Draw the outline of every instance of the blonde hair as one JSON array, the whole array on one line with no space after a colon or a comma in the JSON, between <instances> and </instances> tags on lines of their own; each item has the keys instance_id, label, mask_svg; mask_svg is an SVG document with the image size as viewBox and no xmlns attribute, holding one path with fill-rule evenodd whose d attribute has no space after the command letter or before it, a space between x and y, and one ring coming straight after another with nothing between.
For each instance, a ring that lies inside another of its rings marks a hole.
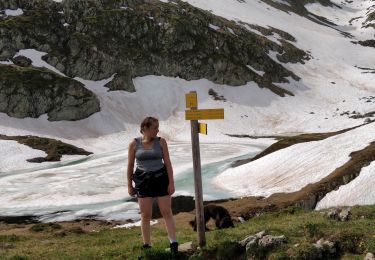
<instances>
[{"instance_id":1,"label":"blonde hair","mask_svg":"<svg viewBox=\"0 0 375 260\"><path fill-rule=\"evenodd\" d=\"M140 131L143 135L143 132L145 128L148 128L153 124L151 123L158 122L158 119L153 117L146 117L146 119L145 117L141 123L140 127Z\"/></svg>"}]
</instances>

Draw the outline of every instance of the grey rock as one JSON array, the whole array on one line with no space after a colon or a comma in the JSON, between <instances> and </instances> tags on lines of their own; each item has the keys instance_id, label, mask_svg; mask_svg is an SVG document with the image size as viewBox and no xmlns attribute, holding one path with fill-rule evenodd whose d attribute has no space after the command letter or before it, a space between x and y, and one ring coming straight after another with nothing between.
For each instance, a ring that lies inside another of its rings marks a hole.
<instances>
[{"instance_id":1,"label":"grey rock","mask_svg":"<svg viewBox=\"0 0 375 260\"><path fill-rule=\"evenodd\" d=\"M249 241L246 245L246 251L247 251L255 245L256 245L259 239L255 237L255 238Z\"/></svg>"},{"instance_id":2,"label":"grey rock","mask_svg":"<svg viewBox=\"0 0 375 260\"><path fill-rule=\"evenodd\" d=\"M327 215L329 218L341 221L348 221L350 218L351 212L351 208L349 207L345 208L337 207L330 209L327 213Z\"/></svg>"},{"instance_id":3,"label":"grey rock","mask_svg":"<svg viewBox=\"0 0 375 260\"><path fill-rule=\"evenodd\" d=\"M108 83L104 85L106 87L113 91L116 90L124 90L130 92L135 92L135 88L132 82L132 79L130 75L129 74L127 75L123 74L121 75L115 75L114 79Z\"/></svg>"},{"instance_id":4,"label":"grey rock","mask_svg":"<svg viewBox=\"0 0 375 260\"><path fill-rule=\"evenodd\" d=\"M240 241L239 242L240 245L244 247L250 242L253 241L257 241L258 239L255 235L251 235L249 236L244 239Z\"/></svg>"},{"instance_id":5,"label":"grey rock","mask_svg":"<svg viewBox=\"0 0 375 260\"><path fill-rule=\"evenodd\" d=\"M351 213L351 208L347 207L349 208L343 208L339 214L339 219L342 221L348 221L350 217Z\"/></svg>"},{"instance_id":6,"label":"grey rock","mask_svg":"<svg viewBox=\"0 0 375 260\"><path fill-rule=\"evenodd\" d=\"M180 245L179 244L178 250L181 252L193 252L197 250L197 245L192 241L184 243Z\"/></svg>"},{"instance_id":7,"label":"grey rock","mask_svg":"<svg viewBox=\"0 0 375 260\"><path fill-rule=\"evenodd\" d=\"M316 249L314 259L329 259L332 257L336 256L337 252L337 244L328 240L326 240L323 238L322 238L317 241L317 242L312 244Z\"/></svg>"},{"instance_id":8,"label":"grey rock","mask_svg":"<svg viewBox=\"0 0 375 260\"><path fill-rule=\"evenodd\" d=\"M335 254L337 250L336 249L336 245L335 243L328 240L326 240L323 238L322 238L312 245L322 251L321 253L326 250L331 254Z\"/></svg>"},{"instance_id":9,"label":"grey rock","mask_svg":"<svg viewBox=\"0 0 375 260\"><path fill-rule=\"evenodd\" d=\"M245 221L245 219L244 218L240 216L239 218L238 216L238 220L240 223L244 223Z\"/></svg>"},{"instance_id":10,"label":"grey rock","mask_svg":"<svg viewBox=\"0 0 375 260\"><path fill-rule=\"evenodd\" d=\"M264 235L258 242L259 246L263 247L264 248L269 248L280 245L283 243L286 243L287 240L285 236L284 235L280 236Z\"/></svg>"},{"instance_id":11,"label":"grey rock","mask_svg":"<svg viewBox=\"0 0 375 260\"><path fill-rule=\"evenodd\" d=\"M364 258L364 260L375 260L375 257L373 253L369 252L369 254L368 252Z\"/></svg>"},{"instance_id":12,"label":"grey rock","mask_svg":"<svg viewBox=\"0 0 375 260\"><path fill-rule=\"evenodd\" d=\"M261 231L259 232L255 235L255 236L260 239L261 238L266 234L266 231Z\"/></svg>"},{"instance_id":13,"label":"grey rock","mask_svg":"<svg viewBox=\"0 0 375 260\"><path fill-rule=\"evenodd\" d=\"M254 235L247 236L246 238L238 242L241 246L246 247L246 251L255 246L255 245L258 246L262 248L269 248L280 245L287 242L287 240L285 236L284 235L278 236L266 235L266 231L261 231Z\"/></svg>"},{"instance_id":14,"label":"grey rock","mask_svg":"<svg viewBox=\"0 0 375 260\"><path fill-rule=\"evenodd\" d=\"M333 219L338 219L339 209L337 208L331 208L333 209L329 209L329 211L327 213L327 217Z\"/></svg>"}]
</instances>

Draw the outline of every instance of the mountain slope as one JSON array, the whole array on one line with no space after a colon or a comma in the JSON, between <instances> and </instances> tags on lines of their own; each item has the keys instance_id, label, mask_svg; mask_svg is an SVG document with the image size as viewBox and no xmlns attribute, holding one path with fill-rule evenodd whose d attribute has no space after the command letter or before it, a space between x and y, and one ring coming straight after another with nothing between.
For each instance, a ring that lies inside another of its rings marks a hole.
<instances>
[{"instance_id":1,"label":"mountain slope","mask_svg":"<svg viewBox=\"0 0 375 260\"><path fill-rule=\"evenodd\" d=\"M209 135L200 137L202 142L231 143L235 142L254 143L254 139L240 139L234 136L287 136L302 133L321 133L340 130L371 122L375 113L374 65L375 49L358 43L373 40L374 30L372 23L373 1L285 1L189 0L185 1L64 1L60 4L49 1L37 1L34 7L24 1L20 7L10 0L1 9L22 7L23 13L17 16L4 16L0 22L0 31L4 36L0 45L3 66L14 66L12 60L21 53L32 60L32 66L56 70L69 80L78 81L97 96L101 109L87 118L75 121L48 121L46 113L36 118L17 119L0 112L0 135L36 135L55 138L97 154L124 149L128 141L139 134L139 123L144 116L153 115L160 119L160 134L171 142L190 141L190 125L184 119L184 94L192 90L198 93L199 108L225 107L225 120L208 121ZM318 141L291 146L245 165L233 186L240 195L270 195L276 192L296 191L320 180L347 162L350 154L365 147L374 141L369 133L373 132L373 123L337 136ZM229 182L234 180L229 170L219 177ZM247 178L250 173L262 179L261 184ZM52 18L48 21L44 7L55 12ZM339 193L332 201L338 203ZM272 172L270 179L263 177ZM365 174L369 183L373 180ZM373 170L371 166L364 172Z\"/></svg>"}]
</instances>

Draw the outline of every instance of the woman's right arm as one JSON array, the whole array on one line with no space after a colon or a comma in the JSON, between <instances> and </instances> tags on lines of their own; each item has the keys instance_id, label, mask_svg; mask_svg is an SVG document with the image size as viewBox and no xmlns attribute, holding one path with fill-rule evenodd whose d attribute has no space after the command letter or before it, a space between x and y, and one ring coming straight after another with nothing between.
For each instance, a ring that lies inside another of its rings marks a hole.
<instances>
[{"instance_id":1,"label":"woman's right arm","mask_svg":"<svg viewBox=\"0 0 375 260\"><path fill-rule=\"evenodd\" d=\"M134 196L135 194L136 193L132 184L132 176L134 168L135 154L135 141L133 138L133 141L129 144L128 151L128 157L127 174L128 188L128 192L130 196Z\"/></svg>"}]
</instances>

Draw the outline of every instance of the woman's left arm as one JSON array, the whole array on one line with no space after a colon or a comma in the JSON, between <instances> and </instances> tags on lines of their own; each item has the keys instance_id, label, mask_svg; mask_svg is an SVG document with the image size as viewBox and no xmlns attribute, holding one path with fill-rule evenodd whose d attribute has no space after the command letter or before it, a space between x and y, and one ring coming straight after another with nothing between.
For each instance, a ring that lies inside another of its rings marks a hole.
<instances>
[{"instance_id":1,"label":"woman's left arm","mask_svg":"<svg viewBox=\"0 0 375 260\"><path fill-rule=\"evenodd\" d=\"M162 138L160 138L160 142L162 150L164 164L165 164L167 170L169 181L168 189L169 195L172 195L175 191L174 183L173 170L169 155L168 146L166 140Z\"/></svg>"}]
</instances>

